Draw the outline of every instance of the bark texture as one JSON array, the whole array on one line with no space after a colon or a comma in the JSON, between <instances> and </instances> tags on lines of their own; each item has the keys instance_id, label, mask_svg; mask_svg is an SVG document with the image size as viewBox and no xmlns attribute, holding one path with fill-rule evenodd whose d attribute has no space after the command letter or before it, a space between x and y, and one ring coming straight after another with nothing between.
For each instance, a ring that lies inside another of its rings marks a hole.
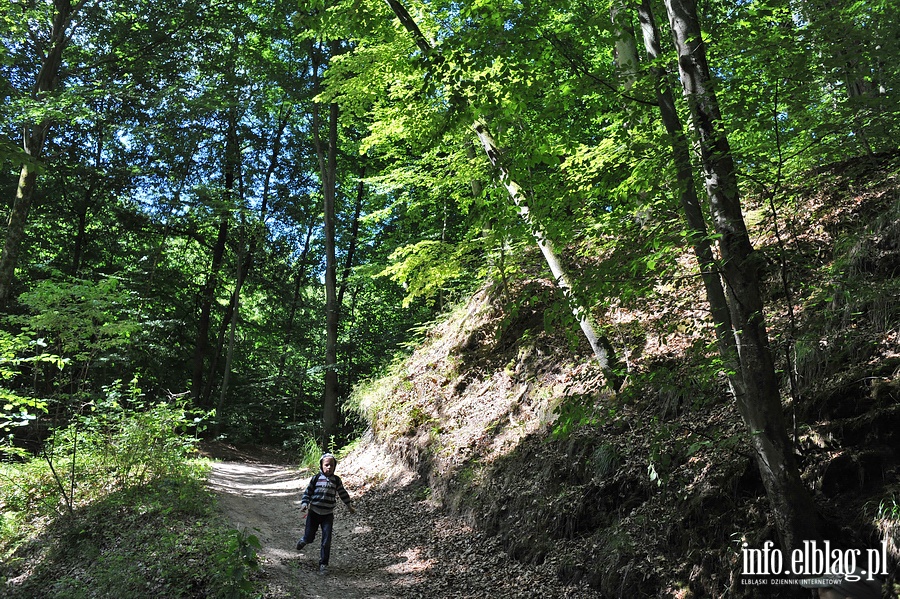
<instances>
[{"instance_id":1,"label":"bark texture","mask_svg":"<svg viewBox=\"0 0 900 599\"><path fill-rule=\"evenodd\" d=\"M733 329L724 291L710 242L706 223L698 196L691 159L689 141L677 111L673 92L663 69L659 67L651 67L661 119L669 137L680 195L680 199L688 231L688 237L699 266L715 328L719 353L725 358L734 359L735 355ZM649 58L654 61L662 55L659 31L648 0L643 0L638 12L644 46ZM728 369L736 370L736 364L729 364Z\"/></svg>"}]
</instances>

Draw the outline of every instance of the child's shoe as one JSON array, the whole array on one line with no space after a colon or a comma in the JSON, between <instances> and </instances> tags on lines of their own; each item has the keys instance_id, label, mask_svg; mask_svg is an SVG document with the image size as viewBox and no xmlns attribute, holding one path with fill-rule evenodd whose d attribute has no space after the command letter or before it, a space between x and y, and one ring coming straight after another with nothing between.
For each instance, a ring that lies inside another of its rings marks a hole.
<instances>
[{"instance_id":1,"label":"child's shoe","mask_svg":"<svg viewBox=\"0 0 900 599\"><path fill-rule=\"evenodd\" d=\"M306 546L306 542L302 539L297 542L296 547L298 551L302 550Z\"/></svg>"}]
</instances>

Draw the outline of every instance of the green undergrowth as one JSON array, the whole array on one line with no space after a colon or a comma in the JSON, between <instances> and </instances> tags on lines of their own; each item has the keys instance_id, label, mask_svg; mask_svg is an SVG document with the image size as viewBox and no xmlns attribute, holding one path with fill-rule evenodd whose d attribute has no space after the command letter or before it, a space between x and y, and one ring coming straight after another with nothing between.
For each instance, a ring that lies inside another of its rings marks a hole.
<instances>
[{"instance_id":1,"label":"green undergrowth","mask_svg":"<svg viewBox=\"0 0 900 599\"><path fill-rule=\"evenodd\" d=\"M68 514L57 517L10 522L8 510L2 542L2 565L0 572L5 597L16 598L149 597L242 597L249 588L247 581L255 565L256 540L231 529L216 513L214 498L203 484L208 467L204 462L192 461L178 473L101 496ZM12 474L10 466L4 466L4 475Z\"/></svg>"},{"instance_id":2,"label":"green undergrowth","mask_svg":"<svg viewBox=\"0 0 900 599\"><path fill-rule=\"evenodd\" d=\"M93 597L240 598L252 592L250 577L256 566L257 539L232 529L215 513L215 498L204 484L209 468L209 461L196 459L196 432L202 428L203 416L187 409L182 400L172 399L150 403L132 383L124 392L112 387L69 423L50 431L36 456L12 445L4 446L0 475L0 596L15 598L75 599Z\"/></svg>"}]
</instances>

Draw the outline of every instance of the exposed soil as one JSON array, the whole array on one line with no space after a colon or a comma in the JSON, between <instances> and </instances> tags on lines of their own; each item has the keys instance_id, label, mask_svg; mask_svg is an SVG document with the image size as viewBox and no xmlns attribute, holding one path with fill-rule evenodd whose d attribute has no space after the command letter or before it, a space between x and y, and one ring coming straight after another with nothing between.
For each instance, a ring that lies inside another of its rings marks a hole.
<instances>
[{"instance_id":1,"label":"exposed soil","mask_svg":"<svg viewBox=\"0 0 900 599\"><path fill-rule=\"evenodd\" d=\"M420 478L393 466L385 471L386 457L371 449L353 455L337 469L360 504L358 516L339 513L331 578L315 579L316 550L310 547L300 559L291 551L300 530L297 496L273 498L290 507L282 523L264 523L279 535L261 534L270 597L285 597L298 588L302 596L367 597L595 597L753 598L773 596L771 589L740 584L741 546L758 547L778 537L744 425L711 356L712 327L693 257L680 258L681 276L659 280L659 291L619 301L605 316L612 342L629 369L628 386L611 396L583 338L577 348L561 328L545 326L558 303L551 282L535 272L533 279L485 286L433 328L403 364L355 398L376 438ZM891 552L891 596L900 598L896 564L900 562L900 529L896 509L900 483L898 432L900 424L900 312L896 301L900 258L898 158L895 154L877 169L861 160L850 170L840 166L792 191L779 216L790 242L780 243L767 203L749 206L754 243L758 249L773 353L781 373L796 372L796 381L783 377L803 479L836 538L848 547L876 547L885 540ZM437 509L436 501L468 521L448 518ZM561 585L560 580L592 584L596 590ZM785 272L795 291L784 293ZM241 506L236 523L252 511ZM312 473L298 473L298 488Z\"/></svg>"},{"instance_id":2,"label":"exposed soil","mask_svg":"<svg viewBox=\"0 0 900 599\"><path fill-rule=\"evenodd\" d=\"M284 465L277 455L229 451L227 460L215 461L208 483L218 496L223 513L236 528L257 536L262 546L259 552L262 570L258 576L267 599L295 597L357 599L397 598L550 597L585 598L601 596L596 591L580 586L563 585L549 566L527 566L513 560L500 548L498 540L484 536L460 520L444 516L428 499L428 493L415 476L389 460L373 444L352 453L338 465L337 472L352 495L357 512L353 516L340 503L336 515L329 574L318 575L318 539L299 553L294 547L305 523L299 508L301 493L313 472Z\"/></svg>"}]
</instances>

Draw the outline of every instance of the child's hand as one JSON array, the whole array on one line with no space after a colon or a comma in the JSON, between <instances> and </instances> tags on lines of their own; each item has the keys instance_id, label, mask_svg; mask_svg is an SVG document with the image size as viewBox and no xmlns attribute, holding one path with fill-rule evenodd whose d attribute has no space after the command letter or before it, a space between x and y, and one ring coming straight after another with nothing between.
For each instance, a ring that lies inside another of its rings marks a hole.
<instances>
[{"instance_id":1,"label":"child's hand","mask_svg":"<svg viewBox=\"0 0 900 599\"><path fill-rule=\"evenodd\" d=\"M306 512L308 508L308 504L302 503L300 507L301 512Z\"/></svg>"}]
</instances>

